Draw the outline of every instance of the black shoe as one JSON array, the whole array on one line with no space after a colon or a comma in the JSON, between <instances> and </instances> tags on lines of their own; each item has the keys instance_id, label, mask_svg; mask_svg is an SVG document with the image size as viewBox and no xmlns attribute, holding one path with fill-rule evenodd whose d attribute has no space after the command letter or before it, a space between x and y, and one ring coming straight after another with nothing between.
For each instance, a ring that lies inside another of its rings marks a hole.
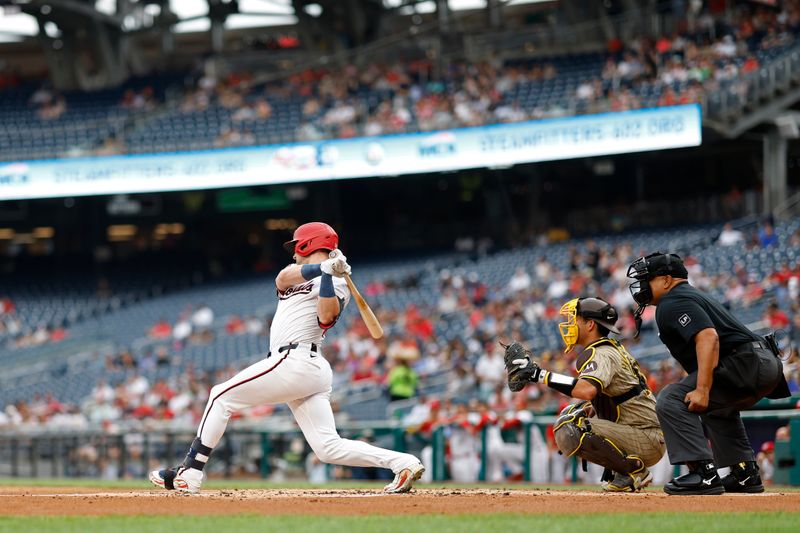
<instances>
[{"instance_id":1,"label":"black shoe","mask_svg":"<svg viewBox=\"0 0 800 533\"><path fill-rule=\"evenodd\" d=\"M717 495L725 493L725 488L712 462L708 461L691 465L689 473L678 477L665 484L664 488L664 492L671 495Z\"/></svg>"},{"instance_id":2,"label":"black shoe","mask_svg":"<svg viewBox=\"0 0 800 533\"><path fill-rule=\"evenodd\" d=\"M755 461L750 461L731 466L731 473L726 476L721 480L726 492L731 493L761 493L765 491L763 483L759 473L759 469Z\"/></svg>"}]
</instances>

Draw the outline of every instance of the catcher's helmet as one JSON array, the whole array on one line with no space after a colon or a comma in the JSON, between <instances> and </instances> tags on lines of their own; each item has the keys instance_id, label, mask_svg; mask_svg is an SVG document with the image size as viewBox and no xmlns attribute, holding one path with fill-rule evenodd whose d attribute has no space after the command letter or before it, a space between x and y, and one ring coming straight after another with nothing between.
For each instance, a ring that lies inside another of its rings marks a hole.
<instances>
[{"instance_id":1,"label":"catcher's helmet","mask_svg":"<svg viewBox=\"0 0 800 533\"><path fill-rule=\"evenodd\" d=\"M284 243L284 247L289 253L299 255L305 257L320 249L332 251L338 248L338 236L331 226L322 222L311 222L302 225L297 228L293 235L293 239Z\"/></svg>"},{"instance_id":2,"label":"catcher's helmet","mask_svg":"<svg viewBox=\"0 0 800 533\"><path fill-rule=\"evenodd\" d=\"M569 352L575 344L578 338L578 328L576 320L576 315L591 320L603 326L615 334L620 334L620 330L615 325L619 316L616 309L609 303L599 298L593 297L586 298L576 298L565 303L560 310L560 314L565 316L567 320L559 324L559 331L566 346L565 352Z\"/></svg>"}]
</instances>

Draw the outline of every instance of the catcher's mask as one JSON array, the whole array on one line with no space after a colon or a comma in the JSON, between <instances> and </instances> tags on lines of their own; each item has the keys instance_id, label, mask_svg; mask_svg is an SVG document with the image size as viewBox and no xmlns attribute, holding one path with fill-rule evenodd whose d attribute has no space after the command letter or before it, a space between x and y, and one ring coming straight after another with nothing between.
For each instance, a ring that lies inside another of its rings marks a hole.
<instances>
[{"instance_id":1,"label":"catcher's mask","mask_svg":"<svg viewBox=\"0 0 800 533\"><path fill-rule=\"evenodd\" d=\"M633 279L629 286L632 297L639 306L634 314L636 322L636 332L634 336L638 337L641 321L641 316L646 306L652 302L653 295L650 282L654 277L669 275L678 278L684 279L688 278L688 272L681 258L676 254L667 254L660 252L656 252L647 256L639 258L632 262L627 273L627 277Z\"/></svg>"},{"instance_id":2,"label":"catcher's mask","mask_svg":"<svg viewBox=\"0 0 800 533\"><path fill-rule=\"evenodd\" d=\"M565 353L570 352L578 340L579 332L576 317L580 316L593 321L603 326L613 333L620 334L619 329L615 326L618 316L616 309L609 303L599 298L592 297L588 298L576 298L565 303L560 310L560 314L566 317L566 321L559 324L559 331L566 346Z\"/></svg>"}]
</instances>

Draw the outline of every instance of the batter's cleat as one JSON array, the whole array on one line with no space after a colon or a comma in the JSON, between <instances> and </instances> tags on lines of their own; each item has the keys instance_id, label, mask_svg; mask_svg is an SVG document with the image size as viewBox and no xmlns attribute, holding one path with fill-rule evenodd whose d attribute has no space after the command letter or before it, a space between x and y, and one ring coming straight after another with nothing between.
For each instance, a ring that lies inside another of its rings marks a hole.
<instances>
[{"instance_id":1,"label":"batter's cleat","mask_svg":"<svg viewBox=\"0 0 800 533\"><path fill-rule=\"evenodd\" d=\"M725 493L725 488L714 466L713 462L707 461L696 465L690 466L690 472L684 475L680 476L665 484L664 488L664 492L671 495L719 495Z\"/></svg>"},{"instance_id":2,"label":"batter's cleat","mask_svg":"<svg viewBox=\"0 0 800 533\"><path fill-rule=\"evenodd\" d=\"M758 466L755 461L748 461L731 466L731 472L721 480L726 493L763 493L765 489L760 475Z\"/></svg>"},{"instance_id":3,"label":"batter's cleat","mask_svg":"<svg viewBox=\"0 0 800 533\"><path fill-rule=\"evenodd\" d=\"M603 492L637 492L641 490L652 482L653 475L646 467L640 471L629 474L621 474L615 472L615 476L612 480L601 484Z\"/></svg>"},{"instance_id":4,"label":"batter's cleat","mask_svg":"<svg viewBox=\"0 0 800 533\"><path fill-rule=\"evenodd\" d=\"M410 491L414 482L420 479L425 471L425 468L420 462L410 467L403 469L395 475L395 477L393 481L384 487L384 493L405 493Z\"/></svg>"},{"instance_id":5,"label":"batter's cleat","mask_svg":"<svg viewBox=\"0 0 800 533\"><path fill-rule=\"evenodd\" d=\"M155 486L169 490L174 490L181 492L195 494L199 492L203 481L203 472L197 469L181 467L172 468L152 471L149 476L150 480Z\"/></svg>"}]
</instances>

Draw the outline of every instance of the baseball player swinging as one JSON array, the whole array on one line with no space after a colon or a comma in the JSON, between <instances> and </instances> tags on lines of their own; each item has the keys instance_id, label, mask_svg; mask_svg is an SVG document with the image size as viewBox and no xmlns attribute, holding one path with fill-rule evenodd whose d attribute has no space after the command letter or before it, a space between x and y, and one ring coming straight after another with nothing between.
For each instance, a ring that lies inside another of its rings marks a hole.
<instances>
[{"instance_id":1,"label":"baseball player swinging","mask_svg":"<svg viewBox=\"0 0 800 533\"><path fill-rule=\"evenodd\" d=\"M655 411L656 402L639 370L638 364L622 345L607 336L610 332L620 334L615 325L618 316L614 307L600 298L576 298L564 304L559 312L567 319L558 326L568 354L575 346L583 346L576 360L577 378L543 370L529 357L533 354L516 341L506 347L505 358L509 388L515 392L521 391L529 382L540 382L559 392L582 401L568 406L561 412L554 425L555 440L560 452L568 457L576 456L604 467L602 489L609 492L637 492L652 482L652 475L648 468L660 460L665 450L664 440Z\"/></svg>"},{"instance_id":2,"label":"baseball player swinging","mask_svg":"<svg viewBox=\"0 0 800 533\"><path fill-rule=\"evenodd\" d=\"M415 456L376 447L360 441L344 439L338 436L330 403L332 368L321 352L321 343L327 330L333 327L350 298L350 292L342 276L351 272L345 256L338 250L338 235L329 225L319 222L311 222L298 227L292 239L284 245L296 262L284 268L276 278L277 293L279 301L270 331L270 351L264 359L245 369L229 380L212 388L197 433L182 464L174 468L151 471L150 479L157 487L195 494L200 490L204 475L203 470L214 448L221 438L231 415L238 410L262 404L287 403L310 446L321 461L348 466L391 468L396 478L383 489L389 493L407 493L424 472L424 467Z\"/></svg>"}]
</instances>

